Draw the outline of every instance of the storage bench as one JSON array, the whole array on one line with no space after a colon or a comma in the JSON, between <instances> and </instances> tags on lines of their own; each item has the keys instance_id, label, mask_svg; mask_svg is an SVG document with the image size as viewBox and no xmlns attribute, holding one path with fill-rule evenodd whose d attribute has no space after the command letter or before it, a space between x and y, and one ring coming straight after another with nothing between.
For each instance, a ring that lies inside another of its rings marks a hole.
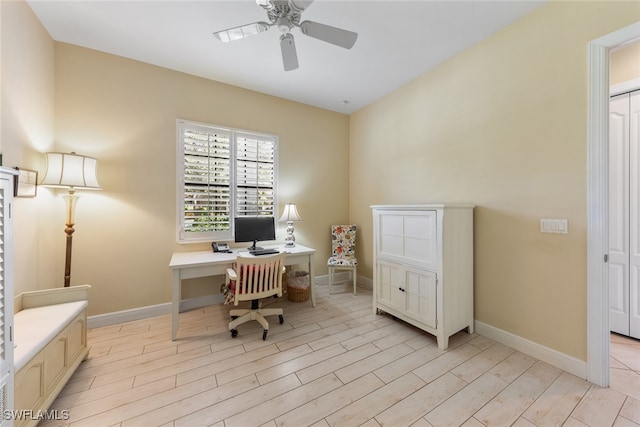
<instances>
[{"instance_id":1,"label":"storage bench","mask_svg":"<svg viewBox=\"0 0 640 427\"><path fill-rule=\"evenodd\" d=\"M47 410L88 353L86 327L89 285L76 286L23 293L15 297L14 329L15 409L31 411L35 416L41 411ZM16 426L35 426L39 421L24 419L16 421Z\"/></svg>"}]
</instances>

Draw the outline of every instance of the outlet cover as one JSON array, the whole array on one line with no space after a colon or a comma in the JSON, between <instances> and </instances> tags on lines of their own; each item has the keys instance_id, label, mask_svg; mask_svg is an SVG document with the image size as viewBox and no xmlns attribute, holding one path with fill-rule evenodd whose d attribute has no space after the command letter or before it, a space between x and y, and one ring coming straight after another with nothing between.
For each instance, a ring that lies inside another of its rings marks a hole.
<instances>
[{"instance_id":1,"label":"outlet cover","mask_svg":"<svg viewBox=\"0 0 640 427\"><path fill-rule=\"evenodd\" d=\"M540 219L540 231L543 233L568 234L568 219Z\"/></svg>"}]
</instances>

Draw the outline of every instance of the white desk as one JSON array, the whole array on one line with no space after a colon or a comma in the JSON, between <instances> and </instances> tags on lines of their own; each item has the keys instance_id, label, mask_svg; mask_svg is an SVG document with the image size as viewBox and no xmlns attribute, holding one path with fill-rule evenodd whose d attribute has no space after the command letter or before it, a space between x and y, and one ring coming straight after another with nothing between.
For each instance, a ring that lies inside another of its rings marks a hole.
<instances>
[{"instance_id":1,"label":"white desk","mask_svg":"<svg viewBox=\"0 0 640 427\"><path fill-rule=\"evenodd\" d=\"M244 249L234 249L232 253L215 253L211 251L177 252L173 254L169 266L172 271L172 340L176 339L179 323L179 315L181 299L181 280L186 279L220 275L226 274L226 270L236 261L238 253L248 256L248 251ZM311 292L311 304L315 308L314 275L314 255L317 250L299 245L292 248L285 248L283 244L278 246L264 246L270 248L274 248L287 252L285 265L307 264L309 269Z\"/></svg>"}]
</instances>

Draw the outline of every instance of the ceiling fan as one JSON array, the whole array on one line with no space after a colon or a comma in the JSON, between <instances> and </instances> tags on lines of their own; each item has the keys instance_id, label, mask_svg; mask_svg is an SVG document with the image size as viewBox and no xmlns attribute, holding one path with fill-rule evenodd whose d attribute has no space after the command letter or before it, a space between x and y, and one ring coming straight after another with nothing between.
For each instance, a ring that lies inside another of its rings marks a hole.
<instances>
[{"instance_id":1,"label":"ceiling fan","mask_svg":"<svg viewBox=\"0 0 640 427\"><path fill-rule=\"evenodd\" d=\"M344 48L349 49L355 44L358 34L354 32L312 21L301 21L301 14L314 0L256 0L256 3L266 11L269 22L260 21L212 33L223 42L229 42L264 32L275 26L282 32L280 42L285 72L299 68L294 38L290 31L295 27L300 28L303 34Z\"/></svg>"}]
</instances>

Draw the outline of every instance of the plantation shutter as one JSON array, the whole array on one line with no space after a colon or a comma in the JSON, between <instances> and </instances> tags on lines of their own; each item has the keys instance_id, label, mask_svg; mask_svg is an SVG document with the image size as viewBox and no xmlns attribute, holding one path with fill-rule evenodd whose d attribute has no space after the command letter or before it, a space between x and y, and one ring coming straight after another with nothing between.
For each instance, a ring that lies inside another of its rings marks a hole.
<instances>
[{"instance_id":1,"label":"plantation shutter","mask_svg":"<svg viewBox=\"0 0 640 427\"><path fill-rule=\"evenodd\" d=\"M184 193L183 226L184 233L190 237L226 237L230 234L231 226L231 208L230 203L231 197L231 134L228 130L192 125L184 125L183 137L184 161Z\"/></svg>"},{"instance_id":2,"label":"plantation shutter","mask_svg":"<svg viewBox=\"0 0 640 427\"><path fill-rule=\"evenodd\" d=\"M178 143L180 158L178 162L179 173L178 202L178 241L233 240L233 217L238 216L277 216L277 137L273 136L194 123L179 121Z\"/></svg>"},{"instance_id":3,"label":"plantation shutter","mask_svg":"<svg viewBox=\"0 0 640 427\"><path fill-rule=\"evenodd\" d=\"M236 140L236 151L237 155L236 168L236 215L241 216L255 216L259 215L276 216L274 209L275 203L275 143L272 139L250 134L239 134Z\"/></svg>"}]
</instances>

